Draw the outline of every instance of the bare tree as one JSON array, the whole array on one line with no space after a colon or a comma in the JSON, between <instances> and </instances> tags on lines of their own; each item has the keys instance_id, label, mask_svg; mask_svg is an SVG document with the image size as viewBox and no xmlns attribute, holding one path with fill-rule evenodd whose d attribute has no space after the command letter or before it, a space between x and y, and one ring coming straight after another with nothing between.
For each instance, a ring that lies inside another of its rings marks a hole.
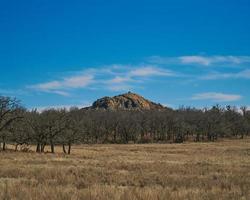
<instances>
[{"instance_id":1,"label":"bare tree","mask_svg":"<svg viewBox=\"0 0 250 200\"><path fill-rule=\"evenodd\" d=\"M20 106L20 102L17 99L8 97L2 97L1 95L0 100L0 140L1 138L0 145L2 141L2 150L5 150L6 148L6 142L8 138L9 132L9 128L13 122L23 117L23 111L24 109Z\"/></svg>"}]
</instances>

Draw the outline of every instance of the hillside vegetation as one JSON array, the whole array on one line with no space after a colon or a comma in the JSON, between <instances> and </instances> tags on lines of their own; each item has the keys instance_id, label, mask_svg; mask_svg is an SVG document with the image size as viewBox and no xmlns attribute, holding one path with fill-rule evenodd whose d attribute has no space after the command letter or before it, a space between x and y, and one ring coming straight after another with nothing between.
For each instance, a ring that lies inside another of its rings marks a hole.
<instances>
[{"instance_id":1,"label":"hillside vegetation","mask_svg":"<svg viewBox=\"0 0 250 200\"><path fill-rule=\"evenodd\" d=\"M63 109L59 110L51 109L40 112L36 110L31 111L24 108L21 105L16 99L8 97L0 97L0 150L5 151L9 145L15 145L15 150L28 151L31 145L36 145L35 151L39 153L45 152L46 147L50 147L49 151L54 154L56 144L61 146L60 152L67 154L71 154L71 148L73 144L87 144L110 143L120 144L137 143L183 143L187 141L191 141L202 142L207 141L209 142L224 138L243 138L249 136L250 130L250 111L245 107L241 107L241 110L231 106L224 108L216 105L211 108L198 109L187 107L183 107L176 110L164 107L159 104L154 103L136 94L130 93L121 95L110 98L105 97L93 103L93 106L81 109L75 108L68 110Z\"/></svg>"}]
</instances>

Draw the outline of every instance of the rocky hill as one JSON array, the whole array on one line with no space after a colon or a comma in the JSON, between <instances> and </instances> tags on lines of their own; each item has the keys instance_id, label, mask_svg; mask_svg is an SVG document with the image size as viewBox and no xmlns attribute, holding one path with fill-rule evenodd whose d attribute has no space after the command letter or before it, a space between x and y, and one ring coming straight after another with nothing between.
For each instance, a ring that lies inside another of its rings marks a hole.
<instances>
[{"instance_id":1,"label":"rocky hill","mask_svg":"<svg viewBox=\"0 0 250 200\"><path fill-rule=\"evenodd\" d=\"M104 97L95 101L91 107L89 107L89 109L93 109L98 110L96 109L115 110L160 110L166 108L160 104L155 103L150 101L139 95L134 93L129 92L127 93L112 97Z\"/></svg>"}]
</instances>

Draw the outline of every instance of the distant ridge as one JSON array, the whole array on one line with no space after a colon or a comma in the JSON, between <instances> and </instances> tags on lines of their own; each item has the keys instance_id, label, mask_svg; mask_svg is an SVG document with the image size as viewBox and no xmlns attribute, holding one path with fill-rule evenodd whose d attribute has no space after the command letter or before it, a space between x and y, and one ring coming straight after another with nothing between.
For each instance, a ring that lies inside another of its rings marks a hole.
<instances>
[{"instance_id":1,"label":"distant ridge","mask_svg":"<svg viewBox=\"0 0 250 200\"><path fill-rule=\"evenodd\" d=\"M96 110L100 109L107 110L161 110L166 108L160 104L155 103L150 101L139 95L131 92L129 92L124 94L123 94L112 97L104 97L99 99L95 101L91 107L88 107L88 109L92 109Z\"/></svg>"}]
</instances>

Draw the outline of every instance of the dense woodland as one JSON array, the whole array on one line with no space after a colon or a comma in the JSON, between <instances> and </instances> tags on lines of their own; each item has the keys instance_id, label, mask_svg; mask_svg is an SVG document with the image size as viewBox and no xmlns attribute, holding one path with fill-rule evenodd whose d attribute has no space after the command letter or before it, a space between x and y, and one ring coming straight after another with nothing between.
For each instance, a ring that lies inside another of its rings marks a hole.
<instances>
[{"instance_id":1,"label":"dense woodland","mask_svg":"<svg viewBox=\"0 0 250 200\"><path fill-rule=\"evenodd\" d=\"M96 110L72 108L68 111L64 109L59 110L52 109L41 112L34 110L30 111L21 106L20 102L14 98L6 97L0 97L0 147L1 151L5 151L8 144L15 145L15 150L28 151L31 145L36 145L36 152L40 153L45 151L45 147L49 145L51 154L55 152L55 145L60 145L64 154L70 154L72 144L119 143L125 144L130 143L162 143L166 142L173 143L181 143L187 141L194 141L198 142L207 141L215 141L221 138L242 138L249 136L250 128L250 112L245 107L241 107L240 112L237 108L229 106L223 108L217 105L209 109L206 108L202 109L183 107L176 110L168 109L163 110L123 111Z\"/></svg>"}]
</instances>

